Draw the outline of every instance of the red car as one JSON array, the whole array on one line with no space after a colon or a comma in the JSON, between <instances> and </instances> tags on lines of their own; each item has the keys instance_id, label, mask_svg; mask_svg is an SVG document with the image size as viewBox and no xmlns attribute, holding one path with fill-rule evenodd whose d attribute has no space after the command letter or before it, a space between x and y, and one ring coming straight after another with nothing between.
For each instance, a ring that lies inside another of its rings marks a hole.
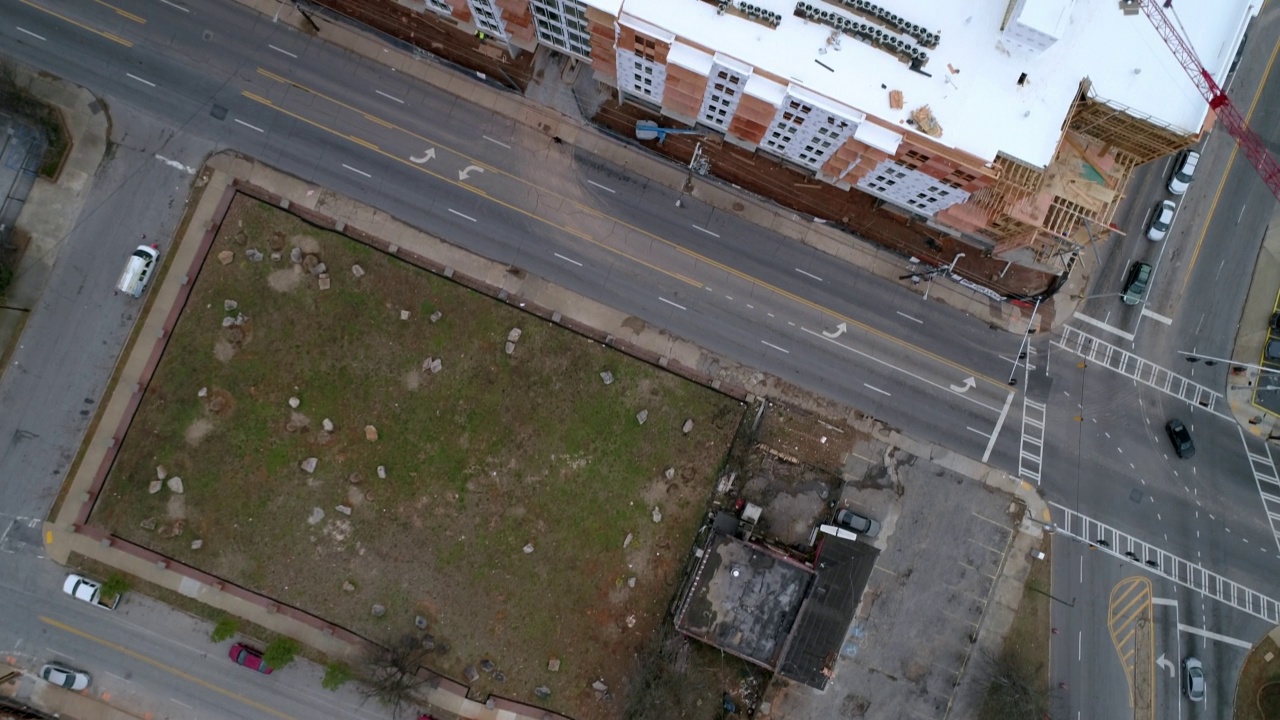
<instances>
[{"instance_id":1,"label":"red car","mask_svg":"<svg viewBox=\"0 0 1280 720\"><path fill-rule=\"evenodd\" d=\"M274 670L264 662L262 652L249 646L239 643L231 645L229 653L230 659L237 664L264 674L271 674Z\"/></svg>"}]
</instances>

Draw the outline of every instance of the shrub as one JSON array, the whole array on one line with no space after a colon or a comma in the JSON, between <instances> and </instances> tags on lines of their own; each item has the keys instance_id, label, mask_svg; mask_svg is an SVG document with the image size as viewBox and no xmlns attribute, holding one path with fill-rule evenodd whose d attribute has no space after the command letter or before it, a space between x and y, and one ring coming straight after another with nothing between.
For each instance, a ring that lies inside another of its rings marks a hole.
<instances>
[{"instance_id":1,"label":"shrub","mask_svg":"<svg viewBox=\"0 0 1280 720\"><path fill-rule=\"evenodd\" d=\"M300 648L297 642L289 638L283 637L277 637L268 643L263 654L263 658L267 665L275 669L282 669L292 662Z\"/></svg>"},{"instance_id":2,"label":"shrub","mask_svg":"<svg viewBox=\"0 0 1280 720\"><path fill-rule=\"evenodd\" d=\"M125 575L118 573L112 573L103 584L100 591L102 601L108 603L112 602L115 598L127 592L129 588L129 582Z\"/></svg>"},{"instance_id":3,"label":"shrub","mask_svg":"<svg viewBox=\"0 0 1280 720\"><path fill-rule=\"evenodd\" d=\"M239 626L239 619L228 616L223 616L217 622L210 634L210 640L215 643L220 643L231 638L237 633Z\"/></svg>"},{"instance_id":4,"label":"shrub","mask_svg":"<svg viewBox=\"0 0 1280 720\"><path fill-rule=\"evenodd\" d=\"M323 688L334 692L344 684L352 679L351 669L343 663L334 661L326 665L324 676L321 683Z\"/></svg>"}]
</instances>

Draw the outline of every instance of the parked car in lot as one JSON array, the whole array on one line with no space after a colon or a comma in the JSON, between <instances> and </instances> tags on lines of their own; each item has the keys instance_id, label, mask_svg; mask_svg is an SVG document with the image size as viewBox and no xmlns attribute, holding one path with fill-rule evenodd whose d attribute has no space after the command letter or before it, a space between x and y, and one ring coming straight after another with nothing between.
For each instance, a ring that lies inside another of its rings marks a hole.
<instances>
[{"instance_id":1,"label":"parked car in lot","mask_svg":"<svg viewBox=\"0 0 1280 720\"><path fill-rule=\"evenodd\" d=\"M1266 342L1264 353L1264 359L1267 361L1280 361L1280 339L1271 339Z\"/></svg>"},{"instance_id":2,"label":"parked car in lot","mask_svg":"<svg viewBox=\"0 0 1280 720\"><path fill-rule=\"evenodd\" d=\"M879 522L848 509L842 509L837 512L835 519L836 524L868 538L875 538L882 528Z\"/></svg>"},{"instance_id":3,"label":"parked car in lot","mask_svg":"<svg viewBox=\"0 0 1280 720\"><path fill-rule=\"evenodd\" d=\"M264 662L262 652L250 646L240 643L236 643L231 646L229 653L230 659L237 664L264 674L271 674L274 670Z\"/></svg>"},{"instance_id":4,"label":"parked car in lot","mask_svg":"<svg viewBox=\"0 0 1280 720\"><path fill-rule=\"evenodd\" d=\"M1202 702L1205 698L1206 679L1201 662L1196 657L1188 657L1182 661L1184 684L1183 690L1191 702Z\"/></svg>"},{"instance_id":5,"label":"parked car in lot","mask_svg":"<svg viewBox=\"0 0 1280 720\"><path fill-rule=\"evenodd\" d=\"M1174 166L1175 170L1169 180L1167 188L1170 193L1176 195L1182 195L1186 192L1193 177L1200 158L1199 152L1194 150L1187 150L1178 156Z\"/></svg>"},{"instance_id":6,"label":"parked car in lot","mask_svg":"<svg viewBox=\"0 0 1280 720\"><path fill-rule=\"evenodd\" d=\"M1176 418L1170 420L1166 425L1166 431L1174 447L1176 454L1181 458L1185 459L1193 457L1195 453L1195 447L1189 431L1182 421Z\"/></svg>"},{"instance_id":7,"label":"parked car in lot","mask_svg":"<svg viewBox=\"0 0 1280 720\"><path fill-rule=\"evenodd\" d=\"M1121 300L1127 305L1136 305L1143 299L1152 274L1152 266L1136 260L1131 267L1126 277Z\"/></svg>"},{"instance_id":8,"label":"parked car in lot","mask_svg":"<svg viewBox=\"0 0 1280 720\"><path fill-rule=\"evenodd\" d=\"M70 690L77 691L86 689L91 684L91 676L87 673L74 669L57 662L49 662L40 669L40 677L51 684Z\"/></svg>"},{"instance_id":9,"label":"parked car in lot","mask_svg":"<svg viewBox=\"0 0 1280 720\"><path fill-rule=\"evenodd\" d=\"M1176 215L1176 204L1170 200L1164 200L1155 207L1148 229L1147 238L1152 241L1161 241L1167 236Z\"/></svg>"}]
</instances>

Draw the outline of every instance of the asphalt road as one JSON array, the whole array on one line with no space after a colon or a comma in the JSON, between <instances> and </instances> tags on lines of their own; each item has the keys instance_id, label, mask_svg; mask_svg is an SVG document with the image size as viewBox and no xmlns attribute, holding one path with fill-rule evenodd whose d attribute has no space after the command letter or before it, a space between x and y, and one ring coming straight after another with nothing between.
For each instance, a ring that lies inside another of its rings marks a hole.
<instances>
[{"instance_id":1,"label":"asphalt road","mask_svg":"<svg viewBox=\"0 0 1280 720\"><path fill-rule=\"evenodd\" d=\"M321 717L384 720L392 715L374 701L367 701L352 684L333 692L320 688L324 668L301 658L268 677L235 665L226 657L232 641L215 644L208 640L212 625L134 593L126 593L116 611L98 609L59 592L65 570L30 553L0 554L0 602L7 610L0 626L0 650L23 666L36 667L53 659L91 674L96 692L110 694L116 707L126 707L140 716L194 720L205 718L256 720L308 720Z\"/></svg>"},{"instance_id":2,"label":"asphalt road","mask_svg":"<svg viewBox=\"0 0 1280 720\"><path fill-rule=\"evenodd\" d=\"M314 183L361 200L480 254L524 268L720 353L861 409L911 433L1017 473L1022 455L1022 402L1005 385L1020 339L990 329L985 321L927 301L911 291L687 198L676 210L677 194L580 151L549 145L541 134L227 3L191 4L136 0L115 4L0 0L0 40L7 55L84 85L107 99L125 155L107 165L75 233L65 242L49 288L0 387L0 400L17 411L0 416L0 470L21 517L41 517L49 506L132 322L132 304L106 294L138 231L157 238L171 235L194 167L211 151L233 147ZM1047 405L1041 482L1048 498L1120 528L1265 593L1269 586L1276 543L1260 504L1239 431L1227 422L1100 367L1082 368L1045 339L1037 339L1027 394ZM1272 206L1251 168L1236 160L1219 194L1213 192L1230 153L1229 139L1217 132L1207 143L1204 161L1168 241L1153 245L1141 236L1146 209L1163 183L1163 168L1146 169L1134 184L1131 211L1119 219L1131 236L1109 245L1083 313L1123 334L1078 321L1082 329L1214 387L1224 385L1223 368L1178 367L1177 349L1227 356L1244 288L1221 278L1225 269L1250 267ZM1146 314L1118 303L1116 280L1133 256L1160 259ZM1258 85L1275 32L1270 11L1255 30L1237 81L1237 97ZM1160 428L1171 412L1193 425L1201 452L1194 462L1174 462ZM1278 106L1270 82L1257 105L1260 114ZM1236 632L1232 613L1214 631Z\"/></svg>"}]
</instances>

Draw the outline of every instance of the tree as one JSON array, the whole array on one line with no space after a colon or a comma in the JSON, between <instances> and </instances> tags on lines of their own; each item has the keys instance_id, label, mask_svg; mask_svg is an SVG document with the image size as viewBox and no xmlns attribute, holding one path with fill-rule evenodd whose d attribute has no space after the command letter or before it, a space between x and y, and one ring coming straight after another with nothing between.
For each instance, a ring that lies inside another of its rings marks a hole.
<instances>
[{"instance_id":1,"label":"tree","mask_svg":"<svg viewBox=\"0 0 1280 720\"><path fill-rule=\"evenodd\" d=\"M323 688L334 692L344 684L352 679L352 674L350 668L342 662L333 661L326 665L324 676L321 683Z\"/></svg>"},{"instance_id":2,"label":"tree","mask_svg":"<svg viewBox=\"0 0 1280 720\"><path fill-rule=\"evenodd\" d=\"M1043 680L1037 677L1033 669L1017 661L1011 653L1001 653L998 657L984 652L990 682L985 699L983 717L998 718L1005 720L1039 720L1049 716L1051 708L1051 696Z\"/></svg>"},{"instance_id":3,"label":"tree","mask_svg":"<svg viewBox=\"0 0 1280 720\"><path fill-rule=\"evenodd\" d=\"M263 659L269 667L276 669L282 669L292 662L300 648L297 642L288 637L277 637L268 643L263 653Z\"/></svg>"},{"instance_id":4,"label":"tree","mask_svg":"<svg viewBox=\"0 0 1280 720\"><path fill-rule=\"evenodd\" d=\"M127 578L122 574L117 572L110 575L102 585L100 592L102 601L108 603L112 602L115 598L127 592L130 586Z\"/></svg>"},{"instance_id":5,"label":"tree","mask_svg":"<svg viewBox=\"0 0 1280 720\"><path fill-rule=\"evenodd\" d=\"M408 635L386 648L375 648L367 661L368 678L361 692L368 698L374 698L390 709L395 718L416 704L415 693L428 681L417 674L429 653L415 637Z\"/></svg>"},{"instance_id":6,"label":"tree","mask_svg":"<svg viewBox=\"0 0 1280 720\"><path fill-rule=\"evenodd\" d=\"M211 641L215 643L219 643L232 638L237 633L240 621L236 618L224 615L218 620L210 634Z\"/></svg>"}]
</instances>

